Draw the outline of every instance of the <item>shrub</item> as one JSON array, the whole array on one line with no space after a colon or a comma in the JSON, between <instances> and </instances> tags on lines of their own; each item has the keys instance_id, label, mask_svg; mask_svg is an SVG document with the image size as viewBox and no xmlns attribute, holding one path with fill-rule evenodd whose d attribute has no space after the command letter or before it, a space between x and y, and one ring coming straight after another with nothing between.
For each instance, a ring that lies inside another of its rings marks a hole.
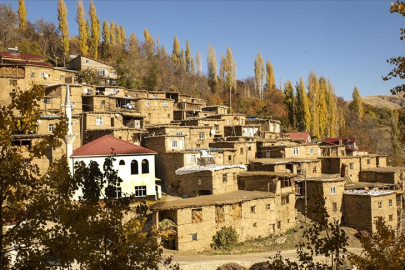
<instances>
[{"instance_id":1,"label":"shrub","mask_svg":"<svg viewBox=\"0 0 405 270\"><path fill-rule=\"evenodd\" d=\"M223 249L229 251L231 250L233 246L237 244L238 240L238 235L236 231L233 227L229 226L231 227L222 227L221 230L217 231L216 235L213 236L213 242L212 247L216 249Z\"/></svg>"}]
</instances>

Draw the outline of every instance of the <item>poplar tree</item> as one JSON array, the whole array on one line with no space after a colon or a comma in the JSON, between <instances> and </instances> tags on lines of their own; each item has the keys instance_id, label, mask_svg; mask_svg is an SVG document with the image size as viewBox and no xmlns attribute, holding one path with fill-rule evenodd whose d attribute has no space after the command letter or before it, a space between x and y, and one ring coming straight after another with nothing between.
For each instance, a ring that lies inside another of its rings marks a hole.
<instances>
[{"instance_id":1,"label":"poplar tree","mask_svg":"<svg viewBox=\"0 0 405 270\"><path fill-rule=\"evenodd\" d=\"M134 59L136 59L139 55L139 49L137 39L134 33L131 33L129 41L129 51Z\"/></svg>"},{"instance_id":2,"label":"poplar tree","mask_svg":"<svg viewBox=\"0 0 405 270\"><path fill-rule=\"evenodd\" d=\"M110 43L113 47L114 46L116 45L115 30L115 23L112 21L111 20L110 27Z\"/></svg>"},{"instance_id":3,"label":"poplar tree","mask_svg":"<svg viewBox=\"0 0 405 270\"><path fill-rule=\"evenodd\" d=\"M58 9L57 7L58 13L58 18L59 28L61 32L62 36L62 43L64 52L64 56L67 57L69 53L69 44L70 46L69 39L69 30L67 18L67 14L68 12L67 7L64 1L63 0L59 0L58 3Z\"/></svg>"},{"instance_id":4,"label":"poplar tree","mask_svg":"<svg viewBox=\"0 0 405 270\"><path fill-rule=\"evenodd\" d=\"M25 6L25 0L19 0L18 8L19 22L19 26L21 29L25 29L27 25L27 21L26 18L27 12Z\"/></svg>"},{"instance_id":5,"label":"poplar tree","mask_svg":"<svg viewBox=\"0 0 405 270\"><path fill-rule=\"evenodd\" d=\"M89 11L91 27L90 49L91 53L92 51L92 56L96 59L98 59L98 46L100 42L100 23L98 18L97 15L96 9L93 1L91 1Z\"/></svg>"},{"instance_id":6,"label":"poplar tree","mask_svg":"<svg viewBox=\"0 0 405 270\"><path fill-rule=\"evenodd\" d=\"M207 69L208 77L208 84L212 92L213 93L217 93L218 78L217 77L217 66L216 55L215 50L211 44L209 44L208 49Z\"/></svg>"},{"instance_id":7,"label":"poplar tree","mask_svg":"<svg viewBox=\"0 0 405 270\"><path fill-rule=\"evenodd\" d=\"M125 43L127 39L124 27L125 26L121 25L120 30L121 37L122 43L122 44L126 44Z\"/></svg>"},{"instance_id":8,"label":"poplar tree","mask_svg":"<svg viewBox=\"0 0 405 270\"><path fill-rule=\"evenodd\" d=\"M318 115L319 93L319 81L317 76L315 72L311 71L308 77L308 94L310 102L311 123L310 127L311 133L314 137L320 138L318 120L319 122Z\"/></svg>"},{"instance_id":9,"label":"poplar tree","mask_svg":"<svg viewBox=\"0 0 405 270\"><path fill-rule=\"evenodd\" d=\"M261 54L260 51L258 51L257 56L254 63L255 83L256 92L259 93L259 96L262 100L263 98L263 80L265 75L265 71L264 62Z\"/></svg>"},{"instance_id":10,"label":"poplar tree","mask_svg":"<svg viewBox=\"0 0 405 270\"><path fill-rule=\"evenodd\" d=\"M349 104L349 108L354 112L358 121L360 121L362 118L364 113L363 108L362 99L356 85L352 94L353 99L351 103Z\"/></svg>"},{"instance_id":11,"label":"poplar tree","mask_svg":"<svg viewBox=\"0 0 405 270\"><path fill-rule=\"evenodd\" d=\"M79 29L79 48L80 52L82 55L87 56L88 54L88 37L87 22L85 17L86 15L84 9L82 0L78 0L77 7L76 22L78 23Z\"/></svg>"},{"instance_id":12,"label":"poplar tree","mask_svg":"<svg viewBox=\"0 0 405 270\"><path fill-rule=\"evenodd\" d=\"M191 67L192 63L192 59L190 51L190 45L188 40L186 40L186 50L185 52L186 70L187 73L190 74L192 73ZM194 75L194 72L193 73Z\"/></svg>"},{"instance_id":13,"label":"poplar tree","mask_svg":"<svg viewBox=\"0 0 405 270\"><path fill-rule=\"evenodd\" d=\"M324 138L327 132L328 118L328 113L326 103L327 82L325 77L321 76L319 80L319 89L318 110L318 117L319 129L320 139Z\"/></svg>"},{"instance_id":14,"label":"poplar tree","mask_svg":"<svg viewBox=\"0 0 405 270\"><path fill-rule=\"evenodd\" d=\"M225 84L227 88L231 92L235 91L236 87L236 79L237 65L233 58L233 54L229 45L227 47L227 53L225 58L224 67L225 80Z\"/></svg>"},{"instance_id":15,"label":"poplar tree","mask_svg":"<svg viewBox=\"0 0 405 270\"><path fill-rule=\"evenodd\" d=\"M107 45L111 44L110 43L110 31L109 24L107 20L104 20L103 25L102 34L103 42Z\"/></svg>"},{"instance_id":16,"label":"poplar tree","mask_svg":"<svg viewBox=\"0 0 405 270\"><path fill-rule=\"evenodd\" d=\"M274 73L273 66L269 60L267 60L266 63L266 78L267 90L270 91L276 88L274 87L276 86Z\"/></svg>"},{"instance_id":17,"label":"poplar tree","mask_svg":"<svg viewBox=\"0 0 405 270\"><path fill-rule=\"evenodd\" d=\"M337 125L337 107L336 96L334 88L330 80L331 79L328 79L327 84L327 93L326 98L327 104L329 115L328 113L329 119L328 118L329 128L328 133L329 137L334 138L336 137Z\"/></svg>"},{"instance_id":18,"label":"poplar tree","mask_svg":"<svg viewBox=\"0 0 405 270\"><path fill-rule=\"evenodd\" d=\"M174 36L173 46L172 55L172 62L177 65L180 63L180 47L179 42L176 36Z\"/></svg>"},{"instance_id":19,"label":"poplar tree","mask_svg":"<svg viewBox=\"0 0 405 270\"><path fill-rule=\"evenodd\" d=\"M167 57L167 52L165 46L163 45L161 49L161 53L163 57Z\"/></svg>"},{"instance_id":20,"label":"poplar tree","mask_svg":"<svg viewBox=\"0 0 405 270\"><path fill-rule=\"evenodd\" d=\"M185 52L183 48L180 53L180 61L181 69L184 70L185 70L186 66Z\"/></svg>"},{"instance_id":21,"label":"poplar tree","mask_svg":"<svg viewBox=\"0 0 405 270\"><path fill-rule=\"evenodd\" d=\"M284 102L287 107L288 113L288 119L291 127L294 127L294 122L295 124L294 117L295 114L294 109L295 103L294 88L292 82L289 80L285 81L284 90L285 97Z\"/></svg>"},{"instance_id":22,"label":"poplar tree","mask_svg":"<svg viewBox=\"0 0 405 270\"><path fill-rule=\"evenodd\" d=\"M146 28L145 27L144 32L145 43L146 49L147 57L149 57L153 55L155 50L155 44L153 38L150 34Z\"/></svg>"},{"instance_id":23,"label":"poplar tree","mask_svg":"<svg viewBox=\"0 0 405 270\"><path fill-rule=\"evenodd\" d=\"M197 50L195 58L196 65L197 75L202 76L202 63L200 55L200 52Z\"/></svg>"},{"instance_id":24,"label":"poplar tree","mask_svg":"<svg viewBox=\"0 0 405 270\"><path fill-rule=\"evenodd\" d=\"M309 106L309 102L307 94L305 90L305 86L304 81L302 77L300 77L300 81L296 84L297 106L297 118L299 130L302 131L306 132L310 131L311 115Z\"/></svg>"},{"instance_id":25,"label":"poplar tree","mask_svg":"<svg viewBox=\"0 0 405 270\"><path fill-rule=\"evenodd\" d=\"M193 75L195 75L196 70L195 67L195 62L194 58L190 56L191 73Z\"/></svg>"},{"instance_id":26,"label":"poplar tree","mask_svg":"<svg viewBox=\"0 0 405 270\"><path fill-rule=\"evenodd\" d=\"M123 42L121 34L121 30L119 24L117 24L119 23L115 24L114 35L115 35L116 45L121 46L123 45Z\"/></svg>"}]
</instances>

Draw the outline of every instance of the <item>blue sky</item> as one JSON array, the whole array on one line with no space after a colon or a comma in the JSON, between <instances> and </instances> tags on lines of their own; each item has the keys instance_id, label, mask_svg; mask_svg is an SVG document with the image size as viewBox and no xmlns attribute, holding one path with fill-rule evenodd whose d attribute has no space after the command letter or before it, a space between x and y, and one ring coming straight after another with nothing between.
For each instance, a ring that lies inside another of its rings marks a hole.
<instances>
[{"instance_id":1,"label":"blue sky","mask_svg":"<svg viewBox=\"0 0 405 270\"><path fill-rule=\"evenodd\" d=\"M143 40L143 31L146 27L153 37L159 36L161 45L165 45L167 51L171 53L174 35L178 38L183 49L188 38L193 56L197 50L203 54L203 71L206 72L206 63L208 44L212 44L216 51L217 61L221 53L225 54L227 45L231 47L237 66L238 80L254 75L254 61L259 49L265 61L269 60L273 63L277 86L281 78L283 85L287 79L295 83L302 76L305 80L312 69L318 74L330 78L336 90L336 94L349 101L355 85L363 96L389 94L389 89L402 82L398 80L382 81L381 77L389 72L393 66L386 63L386 59L404 55L405 44L399 40L400 28L405 26L405 18L389 12L390 1L383 0L373 1L347 1L343 0L327 1L316 0L312 1L279 1L273 0L251 1L195 1L191 0L167 1L118 1L94 0L100 21L108 20L123 25L128 36L133 32L139 40ZM42 18L57 23L57 0L26 0L27 18L32 21ZM65 0L69 10L68 17L71 35L78 35L77 25L75 21L77 0ZM18 0L0 1L0 3L9 3L17 10ZM83 1L87 13L90 1Z\"/></svg>"}]
</instances>

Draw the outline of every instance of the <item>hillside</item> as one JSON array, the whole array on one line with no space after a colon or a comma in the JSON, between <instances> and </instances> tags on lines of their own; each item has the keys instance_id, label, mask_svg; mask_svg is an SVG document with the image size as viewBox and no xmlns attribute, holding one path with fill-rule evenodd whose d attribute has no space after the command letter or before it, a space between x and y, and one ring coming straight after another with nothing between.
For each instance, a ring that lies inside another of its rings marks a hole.
<instances>
[{"instance_id":1,"label":"hillside","mask_svg":"<svg viewBox=\"0 0 405 270\"><path fill-rule=\"evenodd\" d=\"M401 94L399 95L378 95L362 97L362 101L365 103L378 108L385 108L393 110L394 109L400 109L405 107L405 99Z\"/></svg>"}]
</instances>

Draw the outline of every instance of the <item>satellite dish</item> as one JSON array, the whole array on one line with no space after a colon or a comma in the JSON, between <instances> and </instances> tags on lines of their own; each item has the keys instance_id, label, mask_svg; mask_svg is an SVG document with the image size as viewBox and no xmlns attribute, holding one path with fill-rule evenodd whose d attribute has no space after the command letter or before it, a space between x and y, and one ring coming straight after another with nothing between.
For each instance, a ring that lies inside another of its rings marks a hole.
<instances>
[{"instance_id":1,"label":"satellite dish","mask_svg":"<svg viewBox=\"0 0 405 270\"><path fill-rule=\"evenodd\" d=\"M37 127L39 124L40 126L41 121L39 118L36 122Z\"/></svg>"},{"instance_id":2,"label":"satellite dish","mask_svg":"<svg viewBox=\"0 0 405 270\"><path fill-rule=\"evenodd\" d=\"M213 128L210 132L211 135L214 135L215 134L215 130Z\"/></svg>"},{"instance_id":3,"label":"satellite dish","mask_svg":"<svg viewBox=\"0 0 405 270\"><path fill-rule=\"evenodd\" d=\"M118 114L116 114L115 117L118 118L121 116Z\"/></svg>"}]
</instances>

